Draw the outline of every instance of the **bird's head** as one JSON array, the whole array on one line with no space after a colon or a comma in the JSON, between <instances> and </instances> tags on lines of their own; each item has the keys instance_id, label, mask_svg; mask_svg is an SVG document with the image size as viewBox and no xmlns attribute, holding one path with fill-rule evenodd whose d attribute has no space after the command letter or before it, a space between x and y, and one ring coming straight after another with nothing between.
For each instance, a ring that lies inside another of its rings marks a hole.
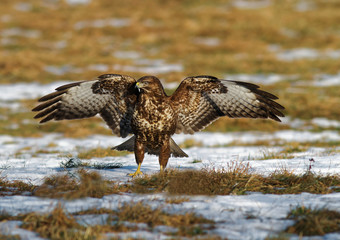
<instances>
[{"instance_id":1,"label":"bird's head","mask_svg":"<svg viewBox=\"0 0 340 240\"><path fill-rule=\"evenodd\" d=\"M145 76L137 80L136 86L141 93L149 93L151 92L155 94L165 95L165 93L162 85L160 81L157 77L151 76Z\"/></svg>"}]
</instances>

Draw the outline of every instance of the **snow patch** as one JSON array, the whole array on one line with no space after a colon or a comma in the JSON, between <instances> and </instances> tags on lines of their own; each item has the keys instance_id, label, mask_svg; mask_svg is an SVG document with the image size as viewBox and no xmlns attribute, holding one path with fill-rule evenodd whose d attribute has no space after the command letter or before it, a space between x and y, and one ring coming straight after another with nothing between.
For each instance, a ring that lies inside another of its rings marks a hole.
<instances>
[{"instance_id":1,"label":"snow patch","mask_svg":"<svg viewBox=\"0 0 340 240\"><path fill-rule=\"evenodd\" d=\"M0 96L0 100L5 101L10 101L28 99L32 99L43 96L44 95L49 93L55 89L55 88L70 82L59 81L49 84L44 84L44 85L37 83L24 83L8 84L4 84L0 85L2 90L2 94Z\"/></svg>"},{"instance_id":2,"label":"snow patch","mask_svg":"<svg viewBox=\"0 0 340 240\"><path fill-rule=\"evenodd\" d=\"M112 18L108 19L104 19L90 20L80 21L76 23L75 22L74 29L79 30L90 27L94 28L113 27L118 28L125 27L130 25L130 19L124 18Z\"/></svg>"},{"instance_id":3,"label":"snow patch","mask_svg":"<svg viewBox=\"0 0 340 240\"><path fill-rule=\"evenodd\" d=\"M304 59L314 60L316 59L323 58L339 59L340 57L340 50L329 50L321 51L316 49L308 48L294 48L296 49L283 50L279 50L276 54L278 60L285 61L292 61ZM269 50L273 51L272 47Z\"/></svg>"},{"instance_id":4,"label":"snow patch","mask_svg":"<svg viewBox=\"0 0 340 240\"><path fill-rule=\"evenodd\" d=\"M8 28L1 31L0 30L0 35L3 37L18 37L35 38L40 38L42 34L41 35L41 31L37 30L35 30L23 29L18 27L14 27L12 28Z\"/></svg>"},{"instance_id":5,"label":"snow patch","mask_svg":"<svg viewBox=\"0 0 340 240\"><path fill-rule=\"evenodd\" d=\"M196 38L192 41L195 43L199 45L210 46L210 47L217 46L219 45L221 41L220 40L219 38L212 37L208 37L202 38L204 37L198 37L200 38Z\"/></svg>"},{"instance_id":6,"label":"snow patch","mask_svg":"<svg viewBox=\"0 0 340 240\"><path fill-rule=\"evenodd\" d=\"M298 78L298 76L296 75L289 75L271 74L228 74L224 76L225 79L232 80L242 81L254 83L265 84L269 85L270 84L275 84L275 83L287 80L294 80Z\"/></svg>"},{"instance_id":7,"label":"snow patch","mask_svg":"<svg viewBox=\"0 0 340 240\"><path fill-rule=\"evenodd\" d=\"M232 6L233 6L240 9L259 9L268 7L273 4L271 0L258 0L254 1L248 0L235 0L231 2Z\"/></svg>"},{"instance_id":8,"label":"snow patch","mask_svg":"<svg viewBox=\"0 0 340 240\"><path fill-rule=\"evenodd\" d=\"M182 72L184 67L180 64L173 64L165 63L165 61L161 59L156 59L152 60L148 59L139 59L134 61L134 65L123 65L117 64L113 65L113 69L117 71L135 72L139 72L151 74L162 74L172 72Z\"/></svg>"},{"instance_id":9,"label":"snow patch","mask_svg":"<svg viewBox=\"0 0 340 240\"><path fill-rule=\"evenodd\" d=\"M340 71L338 74L334 75L326 74L322 74L318 76L316 76L314 80L313 85L319 87L339 86L340 84Z\"/></svg>"},{"instance_id":10,"label":"snow patch","mask_svg":"<svg viewBox=\"0 0 340 240\"><path fill-rule=\"evenodd\" d=\"M92 1L90 0L66 0L66 4L67 3L70 5L83 5L88 4Z\"/></svg>"}]
</instances>

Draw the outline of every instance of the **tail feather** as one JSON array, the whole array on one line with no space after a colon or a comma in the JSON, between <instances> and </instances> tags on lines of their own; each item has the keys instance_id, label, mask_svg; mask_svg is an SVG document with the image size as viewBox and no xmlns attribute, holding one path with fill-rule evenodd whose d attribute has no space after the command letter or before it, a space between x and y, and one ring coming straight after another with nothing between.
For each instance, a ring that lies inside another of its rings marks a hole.
<instances>
[{"instance_id":1,"label":"tail feather","mask_svg":"<svg viewBox=\"0 0 340 240\"><path fill-rule=\"evenodd\" d=\"M112 150L125 151L127 151L134 152L134 148L135 136L133 136L126 141L112 148Z\"/></svg>"},{"instance_id":2,"label":"tail feather","mask_svg":"<svg viewBox=\"0 0 340 240\"><path fill-rule=\"evenodd\" d=\"M135 136L133 136L121 144L116 146L111 149L115 150L122 151L127 151L134 152L134 150ZM175 142L171 137L170 140L170 152L172 157L188 157L188 156ZM157 150L147 148L145 149L148 154L156 155L159 156L160 149L155 149Z\"/></svg>"},{"instance_id":3,"label":"tail feather","mask_svg":"<svg viewBox=\"0 0 340 240\"><path fill-rule=\"evenodd\" d=\"M171 155L174 157L188 157L188 156L175 142L171 137L170 139L170 147Z\"/></svg>"}]
</instances>

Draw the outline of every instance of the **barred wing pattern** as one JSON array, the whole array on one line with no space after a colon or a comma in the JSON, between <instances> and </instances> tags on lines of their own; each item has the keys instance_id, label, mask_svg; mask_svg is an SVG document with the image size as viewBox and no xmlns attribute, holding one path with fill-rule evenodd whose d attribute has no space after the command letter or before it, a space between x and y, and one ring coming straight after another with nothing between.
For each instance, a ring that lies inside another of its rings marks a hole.
<instances>
[{"instance_id":1,"label":"barred wing pattern","mask_svg":"<svg viewBox=\"0 0 340 240\"><path fill-rule=\"evenodd\" d=\"M131 77L123 75L113 74L105 74L100 76L95 80L71 83L57 88L56 91L39 99L42 103L33 109L33 111L41 111L34 117L37 118L45 117L39 122L42 123L52 120L75 119L86 118L94 116L98 113L103 118L114 133L119 136L126 137L131 131L131 120L137 97L137 92L135 88L136 81Z\"/></svg>"},{"instance_id":2,"label":"barred wing pattern","mask_svg":"<svg viewBox=\"0 0 340 240\"><path fill-rule=\"evenodd\" d=\"M228 116L232 118L270 118L276 121L280 121L279 117L285 116L279 111L285 108L274 101L277 97L267 92L257 89L260 87L253 84L242 82L218 79L212 76L197 76L184 79L174 94L170 97L172 102L173 107L178 114L176 133L187 133L192 134L197 131L201 130L218 118L222 116Z\"/></svg>"}]
</instances>

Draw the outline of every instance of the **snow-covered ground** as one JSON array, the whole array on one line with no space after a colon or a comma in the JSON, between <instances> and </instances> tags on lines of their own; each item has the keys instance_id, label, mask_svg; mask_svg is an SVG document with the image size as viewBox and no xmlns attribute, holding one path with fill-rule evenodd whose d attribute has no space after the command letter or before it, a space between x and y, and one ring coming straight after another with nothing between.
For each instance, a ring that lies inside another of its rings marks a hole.
<instances>
[{"instance_id":1,"label":"snow-covered ground","mask_svg":"<svg viewBox=\"0 0 340 240\"><path fill-rule=\"evenodd\" d=\"M293 195L280 195L253 193L242 196L186 196L189 200L179 204L164 203L169 196L165 194L146 194L142 195L129 193L109 195L99 199L93 198L87 198L70 201L51 199L45 199L29 196L0 196L0 212L5 211L13 215L21 213L36 212L50 212L60 201L69 213L92 208L107 208L116 209L123 203L144 201L154 207L161 207L172 213L194 212L215 221L216 228L208 233L231 239L263 239L269 236L275 235L294 222L285 218L290 210L298 206L305 206L315 208L326 208L339 211L340 207L340 193L334 193L326 195L305 193ZM183 169L227 168L231 162L249 163L252 172L266 175L276 170L284 168L293 171L298 174L304 173L311 164L310 159L315 160L312 164L312 171L318 174L340 174L340 147L336 148L310 147L301 152L293 153L291 159L281 159L269 158L282 151L283 147L274 146L250 146L260 141L273 141L278 143L282 146L286 143L293 142L333 142L340 141L340 133L335 130L327 130L316 132L308 131L311 124L327 129L340 127L340 121L318 118L310 120L291 119L287 117L282 119L284 124L293 127L289 130L282 130L271 133L265 132L208 133L204 132L193 135L174 135L174 140L180 144L192 138L197 145L183 150L190 156L186 158L171 158L167 167ZM69 160L69 155L76 156L81 151L100 147L104 148L117 145L125 140L114 136L93 135L83 139L64 138L61 134L47 134L39 138L28 138L0 135L0 175L10 180L19 180L36 184L41 184L44 177L64 171L60 164ZM19 101L25 99L33 99L48 93L69 81L60 81L55 83L42 85L35 83L24 83L1 85L2 93L0 97L0 107L5 107L13 111L23 111ZM86 161L99 164L116 163L121 164L121 168L97 170L106 178L124 183L132 179L126 175L136 170L136 166L133 153L125 156L114 157L94 158ZM36 234L19 228L21 221L8 221L0 223L0 232L7 234L19 234L24 239L40 239ZM163 239L170 238L161 231L150 232L139 230L140 231L118 234L124 238L132 237L150 239ZM142 171L148 175L160 171L157 157L147 155L142 165ZM102 219L95 216L88 216L83 220L88 224L99 224ZM340 233L335 233L311 239L340 239ZM272 82L290 80L291 76L272 75ZM261 78L266 79L266 76L240 76L241 79L249 77L252 81L256 78L261 84ZM67 71L67 66L63 69L53 69L57 71ZM297 235L290 239L299 239ZM0 119L7 117L1 114ZM148 61L140 64L149 64Z\"/></svg>"},{"instance_id":2,"label":"snow-covered ground","mask_svg":"<svg viewBox=\"0 0 340 240\"><path fill-rule=\"evenodd\" d=\"M292 220L285 219L288 212L296 206L325 207L334 210L340 210L340 193L336 193L325 195L303 193L294 195L278 195L255 193L243 196L188 196L189 200L179 204L165 204L166 194L143 195L127 193L120 195L109 195L100 199L88 198L70 201L47 199L29 196L5 196L0 198L0 210L13 214L32 212L49 212L61 201L66 210L71 213L92 208L104 208L116 209L123 203L145 201L153 207L163 206L166 211L173 213L182 213L186 211L192 211L216 222L216 228L209 233L232 239L263 239L268 236L276 234L292 224ZM304 173L309 165L309 159L314 158L312 170L317 173L324 174L336 174L340 172L340 154L335 148L331 154L328 149L312 147L303 152L296 153L292 159L275 159L261 160L265 154L278 152L283 149L279 147L251 146L235 146L223 147L223 145L233 142L250 142L257 139L280 139L284 141L292 141L303 142L315 139L332 140L340 138L337 132L328 131L317 133L290 131L280 131L272 134L256 132L252 133L199 133L195 135L176 135L174 138L177 143L181 143L190 138L194 138L196 142L200 142L203 146L184 149L190 158L171 158L168 167L183 169L200 169L210 167L218 168L227 167L232 161L236 161L250 164L252 171L265 175L283 167L298 173ZM61 172L60 162L69 160L66 154L76 155L79 150L101 147L109 147L121 143L122 139L112 136L93 135L85 139L76 139L64 138L58 134L51 134L38 138L25 138L0 135L0 161L1 175L6 177L10 180L20 180L40 185L44 177ZM125 156L98 158L87 160L93 163L120 163L123 167L99 171L104 177L121 182L126 182L131 178L126 175L136 170L136 166L133 153ZM19 234L25 239L32 239L36 237L25 230L17 229L21 222L11 221L0 224L0 230L6 233ZM157 157L147 155L142 165L142 171L147 174L156 173L159 169ZM163 239L168 238L161 232L138 231L124 234L125 237L136 236L143 238ZM322 239L340 239L340 234L328 234ZM99 224L97 217L85 218L89 224ZM39 150L53 151L58 153L43 153L32 156Z\"/></svg>"},{"instance_id":3,"label":"snow-covered ground","mask_svg":"<svg viewBox=\"0 0 340 240\"><path fill-rule=\"evenodd\" d=\"M279 152L283 148L279 147L253 146L241 146L219 147L232 142L246 143L256 138L265 139L272 137L276 139L289 140L294 137L295 141L303 142L315 139L322 139L327 138L332 141L334 132L327 132L313 134L308 132L288 131L282 131L274 134L256 133L231 133L227 134L217 133L199 133L195 135L194 140L204 146L188 148L183 150L189 155L189 158L170 158L168 167L184 169L200 169L206 167L225 167L232 161L240 161L245 163L249 162L254 172L266 174L283 167L292 170L296 173L301 173L305 172L311 158L315 160L313 170L318 173L329 174L340 173L340 154L333 148L333 153L329 154L329 149L313 147L304 152L295 153L294 159L277 159L261 160L265 156ZM3 175L6 175L9 180L20 180L36 184L40 184L43 178L48 175L57 173L61 170L60 163L68 160L70 154L76 157L78 152L99 147L105 148L112 147L121 143L123 139L117 137L111 136L94 135L85 139L78 139L64 138L57 134L50 134L40 138L26 138L6 136L0 136L0 166ZM122 181L126 181L130 178L126 175L136 169L133 153L125 156L114 157L96 158L88 160L93 163L117 163L122 164L122 168L102 172L103 175L111 179ZM148 155L144 161L142 167L145 173L153 173L159 170L159 164L156 156L150 156ZM192 139L193 135L177 135L173 139L179 144L188 139ZM42 150L54 153L48 153L34 154ZM198 160L198 164L192 162ZM48 146L53 144L53 148Z\"/></svg>"}]
</instances>

